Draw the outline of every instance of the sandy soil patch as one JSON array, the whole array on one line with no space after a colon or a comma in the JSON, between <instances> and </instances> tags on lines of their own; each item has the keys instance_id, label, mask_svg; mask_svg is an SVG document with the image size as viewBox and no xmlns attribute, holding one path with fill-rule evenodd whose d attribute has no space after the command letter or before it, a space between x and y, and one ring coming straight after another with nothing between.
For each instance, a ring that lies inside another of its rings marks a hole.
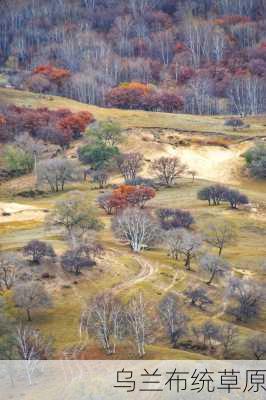
<instances>
[{"instance_id":1,"label":"sandy soil patch","mask_svg":"<svg viewBox=\"0 0 266 400\"><path fill-rule=\"evenodd\" d=\"M43 209L39 209L35 207L18 203L0 202L0 223L5 223L17 221L36 220L40 220L44 219L45 214L45 210Z\"/></svg>"},{"instance_id":2,"label":"sandy soil patch","mask_svg":"<svg viewBox=\"0 0 266 400\"><path fill-rule=\"evenodd\" d=\"M186 146L179 146L177 147L170 144L156 142L151 140L151 135L146 136L146 141L141 135L131 136L127 143L127 152L130 147L130 151L138 151L143 154L146 161L146 167L144 171L145 176L150 176L149 166L149 162L161 156L177 156L187 165L189 170L193 170L197 171L197 178L213 181L226 184L238 184L240 180L240 176L239 171L244 164L244 160L241 156L251 145L251 143L232 144L228 149L221 146L213 146L209 145L203 146L196 145Z\"/></svg>"}]
</instances>

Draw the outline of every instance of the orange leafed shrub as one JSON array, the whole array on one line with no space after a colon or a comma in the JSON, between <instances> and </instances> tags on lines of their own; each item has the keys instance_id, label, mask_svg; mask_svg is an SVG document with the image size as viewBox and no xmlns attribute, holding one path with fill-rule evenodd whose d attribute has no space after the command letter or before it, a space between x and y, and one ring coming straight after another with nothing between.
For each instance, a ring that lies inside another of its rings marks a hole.
<instances>
[{"instance_id":1,"label":"orange leafed shrub","mask_svg":"<svg viewBox=\"0 0 266 400\"><path fill-rule=\"evenodd\" d=\"M49 80L59 83L64 80L70 77L71 73L67 70L62 68L58 68L49 64L47 65L40 65L36 67L33 71L33 74L38 74L46 76Z\"/></svg>"},{"instance_id":2,"label":"orange leafed shrub","mask_svg":"<svg viewBox=\"0 0 266 400\"><path fill-rule=\"evenodd\" d=\"M151 92L152 90L150 86L146 84L144 84L140 82L127 82L119 85L120 88L123 88L129 90L135 91L139 91L143 93L144 94Z\"/></svg>"}]
</instances>

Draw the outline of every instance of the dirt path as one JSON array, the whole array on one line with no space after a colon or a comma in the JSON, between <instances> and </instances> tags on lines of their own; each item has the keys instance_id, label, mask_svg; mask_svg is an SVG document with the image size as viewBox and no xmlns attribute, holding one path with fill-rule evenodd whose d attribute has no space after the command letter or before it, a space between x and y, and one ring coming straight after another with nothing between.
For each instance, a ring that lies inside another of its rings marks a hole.
<instances>
[{"instance_id":1,"label":"dirt path","mask_svg":"<svg viewBox=\"0 0 266 400\"><path fill-rule=\"evenodd\" d=\"M133 256L134 260L136 260L140 267L140 272L133 278L125 282L119 284L112 288L112 292L113 294L117 294L121 292L122 291L127 290L144 281L148 280L156 271L156 267L139 256Z\"/></svg>"},{"instance_id":2,"label":"dirt path","mask_svg":"<svg viewBox=\"0 0 266 400\"><path fill-rule=\"evenodd\" d=\"M174 286L178 280L178 284L179 283L185 280L186 276L184 272L182 272L179 270L177 270L172 280L172 281L169 286L168 286L162 291L165 293L169 292ZM178 292L178 295L182 297L184 295L180 292ZM182 275L179 278L179 279L177 279L179 274Z\"/></svg>"}]
</instances>

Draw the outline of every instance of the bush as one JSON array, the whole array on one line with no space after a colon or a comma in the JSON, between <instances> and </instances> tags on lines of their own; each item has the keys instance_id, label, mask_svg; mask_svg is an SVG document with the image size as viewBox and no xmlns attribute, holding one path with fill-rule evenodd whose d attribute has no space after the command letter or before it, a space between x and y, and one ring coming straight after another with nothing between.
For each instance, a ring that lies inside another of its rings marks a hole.
<instances>
[{"instance_id":1,"label":"bush","mask_svg":"<svg viewBox=\"0 0 266 400\"><path fill-rule=\"evenodd\" d=\"M158 210L157 213L160 223L162 229L167 230L181 228L190 228L190 226L194 223L194 219L190 212L181 210L179 209L168 209L164 208Z\"/></svg>"},{"instance_id":2,"label":"bush","mask_svg":"<svg viewBox=\"0 0 266 400\"><path fill-rule=\"evenodd\" d=\"M246 152L244 155L247 165L252 175L257 178L264 179L266 178L266 144L264 143L259 143Z\"/></svg>"},{"instance_id":3,"label":"bush","mask_svg":"<svg viewBox=\"0 0 266 400\"><path fill-rule=\"evenodd\" d=\"M209 205L215 205L213 206L219 205L222 200L224 200L225 193L228 191L228 188L224 186L220 185L215 185L211 186L205 187L199 191L197 196L199 200L204 200L208 201Z\"/></svg>"},{"instance_id":4,"label":"bush","mask_svg":"<svg viewBox=\"0 0 266 400\"><path fill-rule=\"evenodd\" d=\"M239 128L244 126L246 124L243 121L243 120L236 118L231 118L227 120L226 120L224 124L226 126L233 127L234 129Z\"/></svg>"},{"instance_id":5,"label":"bush","mask_svg":"<svg viewBox=\"0 0 266 400\"><path fill-rule=\"evenodd\" d=\"M9 145L5 147L4 156L4 160L6 168L8 172L14 175L19 176L24 174L29 173L33 170L34 164L34 159L32 155L22 149L19 148L15 146Z\"/></svg>"},{"instance_id":6,"label":"bush","mask_svg":"<svg viewBox=\"0 0 266 400\"><path fill-rule=\"evenodd\" d=\"M112 147L101 144L97 144L95 145L86 145L78 149L78 156L80 161L85 164L90 164L93 169L98 169L106 167L110 162L113 158L119 155L119 151L117 147Z\"/></svg>"}]
</instances>

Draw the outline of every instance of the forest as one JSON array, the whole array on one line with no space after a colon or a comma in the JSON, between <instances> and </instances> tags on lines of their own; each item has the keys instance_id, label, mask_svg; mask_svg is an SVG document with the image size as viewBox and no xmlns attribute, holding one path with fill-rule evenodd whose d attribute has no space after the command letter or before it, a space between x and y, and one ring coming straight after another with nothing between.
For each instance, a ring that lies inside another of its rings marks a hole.
<instances>
[{"instance_id":1,"label":"forest","mask_svg":"<svg viewBox=\"0 0 266 400\"><path fill-rule=\"evenodd\" d=\"M183 0L61 0L56 2L33 0L1 1L0 30L0 65L8 74L8 84L16 88L27 89L40 93L58 94L87 103L121 108L171 112L182 112L203 115L225 114L254 115L264 112L266 107L265 96L266 43L265 0L205 0L199 1Z\"/></svg>"}]
</instances>

